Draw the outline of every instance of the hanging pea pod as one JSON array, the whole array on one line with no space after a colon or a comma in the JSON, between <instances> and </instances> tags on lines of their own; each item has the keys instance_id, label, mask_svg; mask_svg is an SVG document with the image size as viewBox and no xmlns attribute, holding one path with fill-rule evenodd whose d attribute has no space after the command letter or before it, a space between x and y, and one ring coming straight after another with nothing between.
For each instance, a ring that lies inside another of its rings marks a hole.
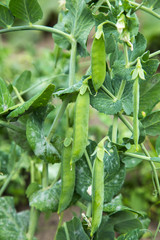
<instances>
[{"instance_id":1,"label":"hanging pea pod","mask_svg":"<svg viewBox=\"0 0 160 240\"><path fill-rule=\"evenodd\" d=\"M73 163L71 168L70 164L72 149L72 141L73 129L69 127L66 136L66 138L64 142L64 146L62 164L61 176L62 182L62 186L59 204L58 210L58 214L59 213L65 210L71 202L74 190L75 182L75 164Z\"/></svg>"},{"instance_id":2,"label":"hanging pea pod","mask_svg":"<svg viewBox=\"0 0 160 240\"><path fill-rule=\"evenodd\" d=\"M139 78L143 80L145 80L144 71L142 68L141 63L139 57L137 60L137 64L135 69L133 70L132 75L132 80L134 80L133 87L133 137L136 148L137 152L138 151L139 133L139 122L138 118L139 110Z\"/></svg>"},{"instance_id":3,"label":"hanging pea pod","mask_svg":"<svg viewBox=\"0 0 160 240\"><path fill-rule=\"evenodd\" d=\"M98 90L102 85L105 79L106 73L106 57L105 46L105 42L104 37L103 30L98 29L97 33L93 41L91 53L91 60L92 76L92 80L93 86L96 92L98 91Z\"/></svg>"},{"instance_id":4,"label":"hanging pea pod","mask_svg":"<svg viewBox=\"0 0 160 240\"><path fill-rule=\"evenodd\" d=\"M74 162L75 162L81 158L84 152L88 142L88 130L89 114L89 110L90 100L89 91L87 87L84 92L84 90L83 84L82 87L82 92L81 89L77 97L75 109L74 126L73 145L72 153L72 157L71 164Z\"/></svg>"},{"instance_id":5,"label":"hanging pea pod","mask_svg":"<svg viewBox=\"0 0 160 240\"><path fill-rule=\"evenodd\" d=\"M92 220L91 237L96 232L100 225L102 218L103 209L104 195L104 166L103 159L105 150L104 145L105 140L109 137L105 137L105 138L101 140L96 149L97 155L95 159L93 167L92 186Z\"/></svg>"}]
</instances>

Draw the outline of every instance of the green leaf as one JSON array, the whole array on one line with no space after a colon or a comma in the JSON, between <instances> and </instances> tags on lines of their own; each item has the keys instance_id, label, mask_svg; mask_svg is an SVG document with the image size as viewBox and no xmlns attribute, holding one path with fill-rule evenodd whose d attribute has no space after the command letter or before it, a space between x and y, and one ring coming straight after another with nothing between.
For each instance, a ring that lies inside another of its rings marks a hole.
<instances>
[{"instance_id":1,"label":"green leaf","mask_svg":"<svg viewBox=\"0 0 160 240\"><path fill-rule=\"evenodd\" d=\"M18 240L26 240L26 233L29 220L29 216L28 211L27 211L17 214L15 209L14 206L14 201L12 197L1 197L0 200L0 239L2 240L6 240L6 235L7 237L7 239Z\"/></svg>"},{"instance_id":2,"label":"green leaf","mask_svg":"<svg viewBox=\"0 0 160 240\"><path fill-rule=\"evenodd\" d=\"M26 191L27 198L30 198L33 193L41 189L41 186L36 182L31 183L27 188Z\"/></svg>"},{"instance_id":3,"label":"green leaf","mask_svg":"<svg viewBox=\"0 0 160 240\"><path fill-rule=\"evenodd\" d=\"M118 173L115 174L115 175L111 177L112 176L109 176L105 178L104 187L104 202L110 202L114 195L115 196L119 192L124 182L125 176L125 169L124 165L121 165L120 169L119 168Z\"/></svg>"},{"instance_id":4,"label":"green leaf","mask_svg":"<svg viewBox=\"0 0 160 240\"><path fill-rule=\"evenodd\" d=\"M58 210L58 205L60 197L61 187L61 181L59 181L52 186L48 188L40 190L32 194L30 198L30 206L32 206L41 211L44 212L50 211L55 212Z\"/></svg>"},{"instance_id":5,"label":"green leaf","mask_svg":"<svg viewBox=\"0 0 160 240\"><path fill-rule=\"evenodd\" d=\"M5 83L2 79L1 77L0 79L0 112L2 112L6 110L10 107L14 105L14 103Z\"/></svg>"},{"instance_id":6,"label":"green leaf","mask_svg":"<svg viewBox=\"0 0 160 240\"><path fill-rule=\"evenodd\" d=\"M24 91L25 90L30 87L31 81L31 72L26 70L27 71L25 71L17 78L13 81L13 84L17 89L20 93Z\"/></svg>"},{"instance_id":7,"label":"green leaf","mask_svg":"<svg viewBox=\"0 0 160 240\"><path fill-rule=\"evenodd\" d=\"M8 161L9 157L7 153L2 151L0 151L0 172L3 174L8 174L8 170L7 165L8 167Z\"/></svg>"},{"instance_id":8,"label":"green leaf","mask_svg":"<svg viewBox=\"0 0 160 240\"><path fill-rule=\"evenodd\" d=\"M148 61L142 62L142 67L145 72L145 78L146 80L150 80L150 78L151 78L153 74L155 74L158 68L159 64L159 60L157 59L149 59Z\"/></svg>"},{"instance_id":9,"label":"green leaf","mask_svg":"<svg viewBox=\"0 0 160 240\"><path fill-rule=\"evenodd\" d=\"M142 235L144 234L145 230L137 229L133 229L135 230L129 231L129 232L122 235L117 238L117 240L139 240Z\"/></svg>"},{"instance_id":10,"label":"green leaf","mask_svg":"<svg viewBox=\"0 0 160 240\"><path fill-rule=\"evenodd\" d=\"M59 162L60 158L60 156L57 150L53 145L53 144L47 141L46 138L44 128L44 122L46 114L46 108L44 107L45 108L41 108L33 113L32 114L28 119L26 127L26 132L27 140L30 146L34 152L37 157L51 163Z\"/></svg>"},{"instance_id":11,"label":"green leaf","mask_svg":"<svg viewBox=\"0 0 160 240\"><path fill-rule=\"evenodd\" d=\"M43 14L40 6L37 0L10 0L9 7L13 15L18 18L28 22L29 23L34 23L36 22L43 17Z\"/></svg>"},{"instance_id":12,"label":"green leaf","mask_svg":"<svg viewBox=\"0 0 160 240\"><path fill-rule=\"evenodd\" d=\"M113 240L115 239L114 226L113 224L109 222L109 216L105 215L107 216L103 216L102 219L102 221L100 226L96 234L95 240Z\"/></svg>"},{"instance_id":13,"label":"green leaf","mask_svg":"<svg viewBox=\"0 0 160 240\"><path fill-rule=\"evenodd\" d=\"M146 132L148 135L153 136L160 135L160 111L155 111L157 112L154 112L145 117L142 121L142 123Z\"/></svg>"},{"instance_id":14,"label":"green leaf","mask_svg":"<svg viewBox=\"0 0 160 240\"><path fill-rule=\"evenodd\" d=\"M82 54L86 55L86 44L88 36L92 28L94 23L91 11L87 6L84 0L67 0L66 3L66 7L68 10L67 14L64 17L62 22L55 25L55 28L60 29L72 35L77 41L80 44L81 48ZM65 41L64 43L64 37L53 35L56 43L63 48L67 46Z\"/></svg>"},{"instance_id":15,"label":"green leaf","mask_svg":"<svg viewBox=\"0 0 160 240\"><path fill-rule=\"evenodd\" d=\"M56 240L69 240L67 239L74 240L88 240L90 239L87 235L84 230L81 222L79 218L75 217L70 221L65 223L68 234L68 236L66 236L66 232L64 226L64 225L59 228L56 236Z\"/></svg>"},{"instance_id":16,"label":"green leaf","mask_svg":"<svg viewBox=\"0 0 160 240\"><path fill-rule=\"evenodd\" d=\"M49 85L39 93L38 93L30 99L20 106L10 113L7 117L8 119L15 118L16 118L24 114L28 113L33 110L34 110L39 107L46 106L55 88L53 84L51 84Z\"/></svg>"},{"instance_id":17,"label":"green leaf","mask_svg":"<svg viewBox=\"0 0 160 240\"><path fill-rule=\"evenodd\" d=\"M127 156L122 159L122 160L125 165L126 169L134 168L139 164L143 161L142 160L137 158Z\"/></svg>"},{"instance_id":18,"label":"green leaf","mask_svg":"<svg viewBox=\"0 0 160 240\"><path fill-rule=\"evenodd\" d=\"M135 60L142 55L143 55L143 54L145 51L147 44L146 40L142 34L141 33L137 33L139 34L135 37L135 43L133 45L133 50L130 55L130 61L134 61Z\"/></svg>"},{"instance_id":19,"label":"green leaf","mask_svg":"<svg viewBox=\"0 0 160 240\"><path fill-rule=\"evenodd\" d=\"M107 203L104 204L103 210L106 212L114 212L118 210L121 210L122 204L123 206L122 201L122 196L120 193L119 195L112 199L111 202Z\"/></svg>"},{"instance_id":20,"label":"green leaf","mask_svg":"<svg viewBox=\"0 0 160 240\"><path fill-rule=\"evenodd\" d=\"M13 22L14 22L14 18L12 14L6 5L5 5L1 3L0 4L0 27L4 28L8 28L8 27L12 26Z\"/></svg>"},{"instance_id":21,"label":"green leaf","mask_svg":"<svg viewBox=\"0 0 160 240\"><path fill-rule=\"evenodd\" d=\"M147 81L143 81L140 85L140 107L139 112L142 114L143 111L147 116L148 112L149 114L153 108L160 100L160 94L159 96L160 90L160 74L155 74L151 79Z\"/></svg>"}]
</instances>

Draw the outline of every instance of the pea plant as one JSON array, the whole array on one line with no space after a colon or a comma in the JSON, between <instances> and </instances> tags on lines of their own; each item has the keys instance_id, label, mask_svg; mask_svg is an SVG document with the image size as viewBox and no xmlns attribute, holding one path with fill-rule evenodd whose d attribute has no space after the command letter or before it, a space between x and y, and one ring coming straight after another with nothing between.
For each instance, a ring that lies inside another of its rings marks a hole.
<instances>
[{"instance_id":1,"label":"pea plant","mask_svg":"<svg viewBox=\"0 0 160 240\"><path fill-rule=\"evenodd\" d=\"M121 240L142 239L146 234L155 240L159 230L159 224L154 234L148 231L150 220L147 213L130 208L123 203L123 197L120 191L124 184L127 168L133 169L143 161L147 162L150 167L150 173L157 201L160 194L160 185L158 175L158 170L160 162L160 110L156 106L160 99L160 74L156 73L160 62L156 57L160 53L160 49L152 53L147 49L146 39L139 31L139 21L137 15L138 10L143 11L160 20L160 16L156 10L160 7L160 0L144 0L139 3L133 0L73 0L59 1L61 9L57 25L50 27L34 24L43 17L41 8L37 0L8 0L4 3L0 3L0 34L19 31L45 31L52 34L55 45L53 55L53 75L35 83L31 82L31 72L27 70L21 73L19 77L10 81L0 78L0 118L1 146L4 140L8 142L7 149L0 149L0 240L29 240L36 239L35 234L39 217L41 212L49 213L56 212L59 216L59 222L56 235L52 237L56 240L70 240L74 239L85 240ZM17 212L14 205L14 198L5 194L10 181L14 181L15 176L21 174L22 170L30 173L30 183L26 190L26 194L30 205L30 210ZM90 106L99 112L113 117L112 124L99 141L90 137L89 124ZM79 82L77 75L78 59L90 56L90 66ZM80 215L75 214L71 221L63 223L64 210L73 205L77 206L82 210ZM120 139L120 121L130 130L130 136L124 136ZM87 40L92 29L94 29L92 46L90 54L87 50ZM147 145L152 136L156 137L155 151L151 151ZM24 25L16 25L15 19L21 19ZM63 61L63 70L58 71L58 64ZM55 172L56 176L51 180L51 172ZM66 50L68 50L69 58L65 58ZM58 80L63 78L63 83Z\"/></svg>"}]
</instances>

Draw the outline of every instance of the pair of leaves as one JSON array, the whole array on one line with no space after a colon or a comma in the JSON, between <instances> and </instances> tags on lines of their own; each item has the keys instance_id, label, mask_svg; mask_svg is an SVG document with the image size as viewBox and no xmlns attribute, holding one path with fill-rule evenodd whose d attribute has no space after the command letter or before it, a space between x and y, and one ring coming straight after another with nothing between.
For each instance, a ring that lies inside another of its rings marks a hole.
<instances>
[{"instance_id":1,"label":"pair of leaves","mask_svg":"<svg viewBox=\"0 0 160 240\"><path fill-rule=\"evenodd\" d=\"M28 119L26 127L26 134L28 142L33 151L36 156L44 160L45 161L52 163L58 162L60 161L60 157L59 153L55 147L54 148L53 144L48 141L47 140L45 134L44 127L44 123L45 117L46 117L48 112L46 107L42 108L41 108L33 113L32 114Z\"/></svg>"},{"instance_id":2,"label":"pair of leaves","mask_svg":"<svg viewBox=\"0 0 160 240\"><path fill-rule=\"evenodd\" d=\"M117 151L115 147L108 148L106 144L105 147L110 152L109 156L106 152L104 155L104 160L103 158L104 164L104 172L105 176L104 187L104 200L105 202L109 202L115 194L116 195L119 191L124 181L125 176L125 172L124 165L120 166L120 162L119 157ZM87 192L88 188L91 186L92 182L92 175L88 167L85 155L83 155L81 159L77 162L76 167L76 189L77 193L81 195L83 199L88 200L86 201L91 201L91 197ZM95 154L93 157L92 155L94 151L96 146L95 142L91 141L89 146L88 144L87 148L87 152L90 159L92 166L95 158Z\"/></svg>"},{"instance_id":3,"label":"pair of leaves","mask_svg":"<svg viewBox=\"0 0 160 240\"><path fill-rule=\"evenodd\" d=\"M80 50L78 47L79 52L83 54L81 55L86 55L87 51L86 48L86 42L89 34L92 28L94 23L91 11L90 10L87 6L84 0L66 0L66 7L68 11L64 13L63 20L59 23L54 26L55 28L72 35L80 45ZM64 48L68 48L69 44L64 37L53 34L54 39L57 44L61 47Z\"/></svg>"},{"instance_id":4,"label":"pair of leaves","mask_svg":"<svg viewBox=\"0 0 160 240\"><path fill-rule=\"evenodd\" d=\"M9 239L18 240L26 240L26 233L28 229L29 221L29 211L25 211L18 213L16 211L14 207L14 201L12 197L1 197L0 200L0 239L3 240Z\"/></svg>"},{"instance_id":5,"label":"pair of leaves","mask_svg":"<svg viewBox=\"0 0 160 240\"><path fill-rule=\"evenodd\" d=\"M29 23L34 23L40 19L42 18L43 14L40 6L37 0L10 0L9 7L1 3L0 6L0 27L7 28L13 25L14 21L14 16L25 21Z\"/></svg>"}]
</instances>

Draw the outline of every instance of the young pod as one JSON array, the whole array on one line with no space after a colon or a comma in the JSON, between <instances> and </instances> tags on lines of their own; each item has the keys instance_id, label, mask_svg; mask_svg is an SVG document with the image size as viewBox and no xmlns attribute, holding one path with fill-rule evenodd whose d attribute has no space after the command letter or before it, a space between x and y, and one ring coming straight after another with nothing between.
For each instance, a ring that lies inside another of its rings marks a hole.
<instances>
[{"instance_id":1,"label":"young pod","mask_svg":"<svg viewBox=\"0 0 160 240\"><path fill-rule=\"evenodd\" d=\"M74 124L73 146L72 153L72 158L71 163L75 162L81 158L86 148L88 140L88 128L89 116L89 112L90 98L88 88L85 93L82 95L80 92L77 97L75 109Z\"/></svg>"},{"instance_id":2,"label":"young pod","mask_svg":"<svg viewBox=\"0 0 160 240\"><path fill-rule=\"evenodd\" d=\"M91 60L92 76L92 80L93 86L96 92L98 91L98 90L102 85L105 79L106 73L106 60L105 43L104 38L103 34L102 34L99 39L95 38L94 38L92 46L91 55Z\"/></svg>"},{"instance_id":3,"label":"young pod","mask_svg":"<svg viewBox=\"0 0 160 240\"><path fill-rule=\"evenodd\" d=\"M62 185L60 199L58 209L58 213L59 213L65 210L71 202L74 190L75 182L75 165L73 162L72 166L70 165L72 150L72 141L73 129L71 128L69 128L67 132L66 138L64 142L64 146L62 164L61 173Z\"/></svg>"},{"instance_id":4,"label":"young pod","mask_svg":"<svg viewBox=\"0 0 160 240\"><path fill-rule=\"evenodd\" d=\"M93 168L92 187L92 221L91 236L93 236L93 235L97 230L98 229L102 219L103 208L104 196L104 164L97 156L94 162Z\"/></svg>"}]
</instances>

